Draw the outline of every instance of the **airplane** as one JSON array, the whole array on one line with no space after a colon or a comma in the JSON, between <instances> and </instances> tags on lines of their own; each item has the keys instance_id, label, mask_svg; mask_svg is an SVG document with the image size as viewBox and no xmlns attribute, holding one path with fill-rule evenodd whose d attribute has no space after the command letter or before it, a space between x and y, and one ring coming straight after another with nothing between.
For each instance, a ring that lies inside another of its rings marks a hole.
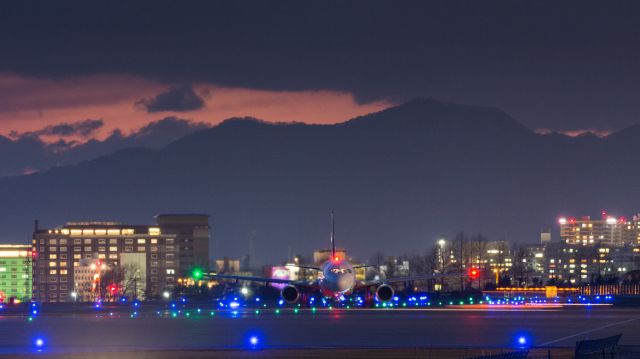
<instances>
[{"instance_id":1,"label":"airplane","mask_svg":"<svg viewBox=\"0 0 640 359\"><path fill-rule=\"evenodd\" d=\"M366 289L376 286L375 295L377 300L384 303L392 300L395 292L390 284L394 283L433 278L433 276L417 277L403 277L366 281L356 281L355 268L371 267L366 265L358 266L351 265L347 259L342 259L336 254L335 237L335 223L333 211L331 213L332 228L330 237L331 243L331 258L318 267L310 266L296 266L302 268L316 270L320 272L316 281L304 281L261 277L212 274L211 279L227 279L267 283L274 283L287 285L281 290L281 296L283 300L290 304L296 303L300 299L302 290L307 291L321 292L326 297L339 298L352 293L357 290Z\"/></svg>"}]
</instances>

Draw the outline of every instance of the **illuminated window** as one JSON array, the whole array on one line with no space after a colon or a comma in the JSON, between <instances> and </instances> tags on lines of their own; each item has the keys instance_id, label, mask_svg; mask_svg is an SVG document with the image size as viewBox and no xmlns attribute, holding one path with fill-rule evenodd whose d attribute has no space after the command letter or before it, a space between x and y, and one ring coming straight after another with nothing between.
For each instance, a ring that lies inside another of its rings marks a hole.
<instances>
[{"instance_id":1,"label":"illuminated window","mask_svg":"<svg viewBox=\"0 0 640 359\"><path fill-rule=\"evenodd\" d=\"M77 239L74 239L74 244L81 244L82 242L83 241L79 238L75 238Z\"/></svg>"},{"instance_id":2,"label":"illuminated window","mask_svg":"<svg viewBox=\"0 0 640 359\"><path fill-rule=\"evenodd\" d=\"M70 232L71 235L74 236L80 235L82 234L82 230L78 229L71 229Z\"/></svg>"},{"instance_id":3,"label":"illuminated window","mask_svg":"<svg viewBox=\"0 0 640 359\"><path fill-rule=\"evenodd\" d=\"M133 239L129 238L125 239L125 244L133 244Z\"/></svg>"},{"instance_id":4,"label":"illuminated window","mask_svg":"<svg viewBox=\"0 0 640 359\"><path fill-rule=\"evenodd\" d=\"M133 248L132 246L125 246L125 252L132 252Z\"/></svg>"},{"instance_id":5,"label":"illuminated window","mask_svg":"<svg viewBox=\"0 0 640 359\"><path fill-rule=\"evenodd\" d=\"M112 254L114 253L110 254L109 255L109 259L116 259L118 258L118 254Z\"/></svg>"},{"instance_id":6,"label":"illuminated window","mask_svg":"<svg viewBox=\"0 0 640 359\"><path fill-rule=\"evenodd\" d=\"M106 254L100 253L99 255L98 253L98 258L101 259L106 259Z\"/></svg>"},{"instance_id":7,"label":"illuminated window","mask_svg":"<svg viewBox=\"0 0 640 359\"><path fill-rule=\"evenodd\" d=\"M60 239L59 242L60 245L65 245L67 244L67 240L65 239Z\"/></svg>"},{"instance_id":8,"label":"illuminated window","mask_svg":"<svg viewBox=\"0 0 640 359\"><path fill-rule=\"evenodd\" d=\"M120 230L118 229L108 229L107 233L110 235L120 235Z\"/></svg>"},{"instance_id":9,"label":"illuminated window","mask_svg":"<svg viewBox=\"0 0 640 359\"><path fill-rule=\"evenodd\" d=\"M49 249L50 252L54 252L57 251L57 247L53 246L50 246Z\"/></svg>"},{"instance_id":10,"label":"illuminated window","mask_svg":"<svg viewBox=\"0 0 640 359\"><path fill-rule=\"evenodd\" d=\"M132 229L122 229L122 234L125 235L132 235L134 234L134 230Z\"/></svg>"},{"instance_id":11,"label":"illuminated window","mask_svg":"<svg viewBox=\"0 0 640 359\"><path fill-rule=\"evenodd\" d=\"M98 244L102 245L106 244L106 239L98 239Z\"/></svg>"},{"instance_id":12,"label":"illuminated window","mask_svg":"<svg viewBox=\"0 0 640 359\"><path fill-rule=\"evenodd\" d=\"M145 247L143 246L138 246L137 249L138 252L143 252L145 251Z\"/></svg>"},{"instance_id":13,"label":"illuminated window","mask_svg":"<svg viewBox=\"0 0 640 359\"><path fill-rule=\"evenodd\" d=\"M96 229L95 232L96 235L106 235L107 233L106 229Z\"/></svg>"},{"instance_id":14,"label":"illuminated window","mask_svg":"<svg viewBox=\"0 0 640 359\"><path fill-rule=\"evenodd\" d=\"M146 242L146 240L142 238L141 238L137 240L137 243L140 244L145 244Z\"/></svg>"},{"instance_id":15,"label":"illuminated window","mask_svg":"<svg viewBox=\"0 0 640 359\"><path fill-rule=\"evenodd\" d=\"M69 229L63 229L62 228L61 233L65 235L69 235Z\"/></svg>"},{"instance_id":16,"label":"illuminated window","mask_svg":"<svg viewBox=\"0 0 640 359\"><path fill-rule=\"evenodd\" d=\"M166 269L166 274L169 275L173 275L175 274L175 270L173 269Z\"/></svg>"},{"instance_id":17,"label":"illuminated window","mask_svg":"<svg viewBox=\"0 0 640 359\"><path fill-rule=\"evenodd\" d=\"M109 244L114 245L112 244L117 244L117 242L118 242L116 238L112 238L110 239L109 240Z\"/></svg>"},{"instance_id":18,"label":"illuminated window","mask_svg":"<svg viewBox=\"0 0 640 359\"><path fill-rule=\"evenodd\" d=\"M92 247L90 246L85 246L84 249L85 252L90 252L92 251Z\"/></svg>"},{"instance_id":19,"label":"illuminated window","mask_svg":"<svg viewBox=\"0 0 640 359\"><path fill-rule=\"evenodd\" d=\"M57 274L57 270L53 269L51 269L49 273L51 274L49 275L53 275Z\"/></svg>"},{"instance_id":20,"label":"illuminated window","mask_svg":"<svg viewBox=\"0 0 640 359\"><path fill-rule=\"evenodd\" d=\"M84 240L84 244L86 245L90 245L92 242L93 241L89 238L85 238Z\"/></svg>"},{"instance_id":21,"label":"illuminated window","mask_svg":"<svg viewBox=\"0 0 640 359\"><path fill-rule=\"evenodd\" d=\"M67 251L67 247L65 246L61 246L60 249L61 252L65 252Z\"/></svg>"},{"instance_id":22,"label":"illuminated window","mask_svg":"<svg viewBox=\"0 0 640 359\"><path fill-rule=\"evenodd\" d=\"M52 262L49 262L49 266L52 267L56 267L57 265L58 264L54 261L50 261Z\"/></svg>"},{"instance_id":23,"label":"illuminated window","mask_svg":"<svg viewBox=\"0 0 640 359\"><path fill-rule=\"evenodd\" d=\"M50 254L49 257L51 259L57 259L57 254Z\"/></svg>"},{"instance_id":24,"label":"illuminated window","mask_svg":"<svg viewBox=\"0 0 640 359\"><path fill-rule=\"evenodd\" d=\"M74 254L73 257L75 259L81 259L81 254Z\"/></svg>"},{"instance_id":25,"label":"illuminated window","mask_svg":"<svg viewBox=\"0 0 640 359\"><path fill-rule=\"evenodd\" d=\"M106 251L106 247L102 246L100 246L99 248L98 246L98 251L101 252L102 252Z\"/></svg>"},{"instance_id":26,"label":"illuminated window","mask_svg":"<svg viewBox=\"0 0 640 359\"><path fill-rule=\"evenodd\" d=\"M93 229L83 229L82 232L83 235L93 235L94 233Z\"/></svg>"},{"instance_id":27,"label":"illuminated window","mask_svg":"<svg viewBox=\"0 0 640 359\"><path fill-rule=\"evenodd\" d=\"M61 275L67 275L68 273L67 269L61 269L60 272Z\"/></svg>"},{"instance_id":28,"label":"illuminated window","mask_svg":"<svg viewBox=\"0 0 640 359\"><path fill-rule=\"evenodd\" d=\"M117 250L117 246L110 246L109 249L110 250L108 251L117 252L118 248Z\"/></svg>"},{"instance_id":29,"label":"illuminated window","mask_svg":"<svg viewBox=\"0 0 640 359\"><path fill-rule=\"evenodd\" d=\"M160 235L160 228L156 227L150 227L148 233L149 231L149 235Z\"/></svg>"}]
</instances>

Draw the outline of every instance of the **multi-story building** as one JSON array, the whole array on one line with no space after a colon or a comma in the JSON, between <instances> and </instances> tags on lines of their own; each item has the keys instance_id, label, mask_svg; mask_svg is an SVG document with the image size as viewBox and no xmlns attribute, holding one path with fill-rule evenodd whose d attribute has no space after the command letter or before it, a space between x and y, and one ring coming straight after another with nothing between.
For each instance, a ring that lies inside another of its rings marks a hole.
<instances>
[{"instance_id":1,"label":"multi-story building","mask_svg":"<svg viewBox=\"0 0 640 359\"><path fill-rule=\"evenodd\" d=\"M185 277L189 277L194 268L198 268L202 270L208 270L210 266L209 261L210 228L209 223L209 216L204 214L161 214L156 217L156 222L162 233L175 235L179 256L179 262L178 275Z\"/></svg>"},{"instance_id":2,"label":"multi-story building","mask_svg":"<svg viewBox=\"0 0 640 359\"><path fill-rule=\"evenodd\" d=\"M2 244L0 247L0 302L8 302L16 300L24 301L31 299L32 293L32 251L31 246L27 245L11 244Z\"/></svg>"},{"instance_id":3,"label":"multi-story building","mask_svg":"<svg viewBox=\"0 0 640 359\"><path fill-rule=\"evenodd\" d=\"M175 234L162 233L161 229L157 226L128 225L115 222L69 222L59 228L45 229L35 228L32 243L32 249L36 254L33 265L33 297L37 300L45 302L55 302L77 300L76 279L79 286L86 286L86 282L94 280L94 274L98 273L99 279L98 286L90 289L99 292L90 297L103 297L106 287L115 288L124 295L131 281L135 286L134 294L140 294L141 287L146 297L158 297L166 290L172 290L176 282L180 258ZM91 266L99 263L100 271L96 272ZM77 277L75 271L77 267L78 271Z\"/></svg>"},{"instance_id":4,"label":"multi-story building","mask_svg":"<svg viewBox=\"0 0 640 359\"><path fill-rule=\"evenodd\" d=\"M561 240L565 243L571 245L591 245L597 243L614 246L623 246L628 239L628 232L625 225L626 221L624 218L618 218L604 214L601 219L593 219L589 216L585 216L578 219L572 217L568 218L563 217L559 219Z\"/></svg>"}]
</instances>

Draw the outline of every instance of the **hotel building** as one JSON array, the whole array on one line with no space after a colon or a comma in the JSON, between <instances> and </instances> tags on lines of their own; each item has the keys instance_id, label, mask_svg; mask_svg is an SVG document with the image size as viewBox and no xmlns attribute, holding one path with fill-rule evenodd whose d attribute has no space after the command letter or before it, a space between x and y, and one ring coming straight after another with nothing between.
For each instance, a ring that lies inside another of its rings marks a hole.
<instances>
[{"instance_id":1,"label":"hotel building","mask_svg":"<svg viewBox=\"0 0 640 359\"><path fill-rule=\"evenodd\" d=\"M69 222L60 228L46 229L35 228L31 248L36 254L33 260L33 296L35 300L46 302L60 302L78 300L78 291L84 295L81 299L103 297L106 284L118 289L120 295L138 296L142 293L145 298L159 297L163 291L174 289L179 264L179 252L175 234L164 234L158 226L127 225L115 222ZM135 293L131 293L126 280L135 275L136 286ZM103 283L102 277L111 279L114 283Z\"/></svg>"}]
</instances>

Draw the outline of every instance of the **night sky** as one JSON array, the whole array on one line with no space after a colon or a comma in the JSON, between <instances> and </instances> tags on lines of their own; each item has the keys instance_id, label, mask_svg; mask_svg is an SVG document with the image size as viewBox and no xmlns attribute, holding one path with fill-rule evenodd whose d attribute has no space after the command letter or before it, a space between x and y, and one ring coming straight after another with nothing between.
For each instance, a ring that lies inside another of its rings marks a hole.
<instances>
[{"instance_id":1,"label":"night sky","mask_svg":"<svg viewBox=\"0 0 640 359\"><path fill-rule=\"evenodd\" d=\"M310 123L336 123L420 97L500 108L531 129L576 133L587 129L604 134L638 123L640 84L640 4L632 1L599 2L585 1L393 1L249 2L245 1L51 2L22 2L4 3L0 12L0 134L16 138L25 133L37 131L47 140L74 137L81 141L93 138L105 138L116 127L128 132L170 115L213 124L231 116L251 116L271 121L298 121ZM60 124L75 130L53 131Z\"/></svg>"}]
</instances>

